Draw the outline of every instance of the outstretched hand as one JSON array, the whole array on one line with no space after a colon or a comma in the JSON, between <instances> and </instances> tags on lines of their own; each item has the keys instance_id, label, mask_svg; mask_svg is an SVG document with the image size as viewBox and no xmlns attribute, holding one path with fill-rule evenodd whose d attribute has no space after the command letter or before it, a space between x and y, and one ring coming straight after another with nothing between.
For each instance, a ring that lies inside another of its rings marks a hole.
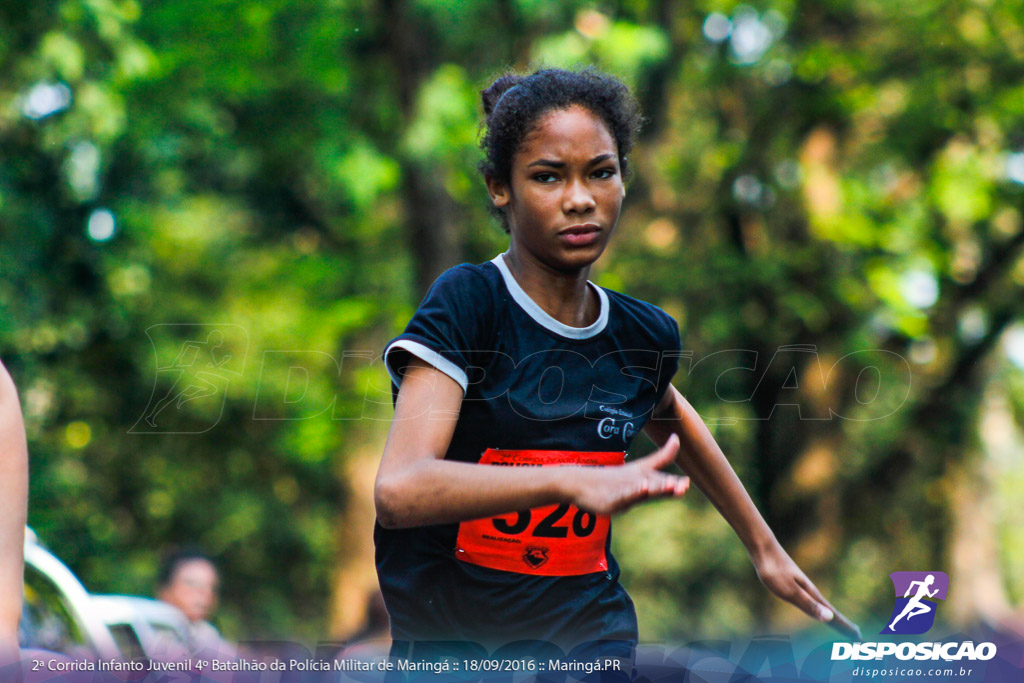
<instances>
[{"instance_id":1,"label":"outstretched hand","mask_svg":"<svg viewBox=\"0 0 1024 683\"><path fill-rule=\"evenodd\" d=\"M782 548L777 543L774 548L755 559L754 563L759 579L770 591L799 608L814 619L828 624L842 634L854 640L861 640L860 628L850 621L825 599L817 588Z\"/></svg>"},{"instance_id":2,"label":"outstretched hand","mask_svg":"<svg viewBox=\"0 0 1024 683\"><path fill-rule=\"evenodd\" d=\"M679 438L673 433L662 447L650 455L621 467L607 468L582 467L574 470L570 496L571 502L581 509L601 515L609 515L624 511L635 504L650 498L683 496L690 486L689 477L666 474L658 470L673 462L679 447Z\"/></svg>"}]
</instances>

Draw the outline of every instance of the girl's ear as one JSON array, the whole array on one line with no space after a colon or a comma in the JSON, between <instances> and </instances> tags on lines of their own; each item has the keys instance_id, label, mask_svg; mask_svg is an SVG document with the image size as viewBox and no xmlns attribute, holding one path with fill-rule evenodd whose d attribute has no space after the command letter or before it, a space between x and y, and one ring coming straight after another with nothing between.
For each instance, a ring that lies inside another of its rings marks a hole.
<instances>
[{"instance_id":1,"label":"girl's ear","mask_svg":"<svg viewBox=\"0 0 1024 683\"><path fill-rule=\"evenodd\" d=\"M485 176L485 182L493 205L497 208L503 208L508 205L510 198L510 191L507 184L490 176Z\"/></svg>"}]
</instances>

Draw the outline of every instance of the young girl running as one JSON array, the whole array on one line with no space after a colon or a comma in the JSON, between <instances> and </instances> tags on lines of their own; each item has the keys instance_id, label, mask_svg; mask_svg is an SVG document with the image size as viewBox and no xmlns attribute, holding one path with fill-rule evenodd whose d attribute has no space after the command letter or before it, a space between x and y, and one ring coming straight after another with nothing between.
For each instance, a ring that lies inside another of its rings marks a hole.
<instances>
[{"instance_id":1,"label":"young girl running","mask_svg":"<svg viewBox=\"0 0 1024 683\"><path fill-rule=\"evenodd\" d=\"M780 546L697 413L671 384L681 344L676 322L657 307L590 283L587 274L612 237L625 193L624 179L640 116L629 90L613 77L588 69L576 72L551 69L525 76L504 75L482 93L487 127L482 143L486 156L481 166L491 201L510 239L508 251L481 265L462 264L439 276L403 333L387 345L384 355L395 393L395 413L376 481L376 563L396 642L467 641L490 651L523 640L554 644L564 651L630 657L637 640L636 615L610 550L610 516L647 499L683 496L692 478L736 531L765 587L820 621L830 622L836 612ZM624 454L641 429L660 446L654 454L624 465ZM679 477L659 471L674 460L690 476Z\"/></svg>"}]
</instances>

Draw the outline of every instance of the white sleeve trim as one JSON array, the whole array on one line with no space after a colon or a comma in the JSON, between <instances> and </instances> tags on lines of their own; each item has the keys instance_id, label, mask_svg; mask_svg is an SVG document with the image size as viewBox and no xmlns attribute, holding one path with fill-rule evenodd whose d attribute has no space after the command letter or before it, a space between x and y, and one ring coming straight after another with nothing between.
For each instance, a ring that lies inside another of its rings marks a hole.
<instances>
[{"instance_id":1,"label":"white sleeve trim","mask_svg":"<svg viewBox=\"0 0 1024 683\"><path fill-rule=\"evenodd\" d=\"M395 348L401 348L427 363L451 378L459 384L465 395L468 385L468 378L465 372L456 365L428 347L418 342L406 339L400 339L389 345L384 352L384 364L392 382L396 387L400 387L402 377L391 366L388 361L388 356Z\"/></svg>"}]
</instances>

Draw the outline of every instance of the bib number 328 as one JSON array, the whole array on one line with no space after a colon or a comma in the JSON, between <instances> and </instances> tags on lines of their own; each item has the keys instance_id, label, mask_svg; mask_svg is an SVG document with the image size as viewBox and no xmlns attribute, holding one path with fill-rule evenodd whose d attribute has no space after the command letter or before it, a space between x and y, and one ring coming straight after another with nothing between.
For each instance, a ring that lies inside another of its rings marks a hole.
<instances>
[{"instance_id":1,"label":"bib number 328","mask_svg":"<svg viewBox=\"0 0 1024 683\"><path fill-rule=\"evenodd\" d=\"M610 525L610 518L582 510L573 505L563 503L510 513L492 518L468 521L460 523L455 556L463 561L494 569L534 575L562 576L607 571L606 543ZM576 465L589 466L615 466L623 464L625 454L620 452L520 451L488 449L481 457L480 465L527 467Z\"/></svg>"},{"instance_id":2,"label":"bib number 328","mask_svg":"<svg viewBox=\"0 0 1024 683\"><path fill-rule=\"evenodd\" d=\"M582 537L591 535L595 530L597 523L597 516L579 509L569 504L565 503L559 505L542 519L533 529L532 536L543 538L568 538L570 528L568 524L558 525L571 510L575 510L571 523L571 530L575 536ZM511 524L504 518L500 517L491 520L494 527L497 531L504 534L515 535L523 533L530 526L533 519L533 510L527 510L515 513L516 517L515 522Z\"/></svg>"}]
</instances>

